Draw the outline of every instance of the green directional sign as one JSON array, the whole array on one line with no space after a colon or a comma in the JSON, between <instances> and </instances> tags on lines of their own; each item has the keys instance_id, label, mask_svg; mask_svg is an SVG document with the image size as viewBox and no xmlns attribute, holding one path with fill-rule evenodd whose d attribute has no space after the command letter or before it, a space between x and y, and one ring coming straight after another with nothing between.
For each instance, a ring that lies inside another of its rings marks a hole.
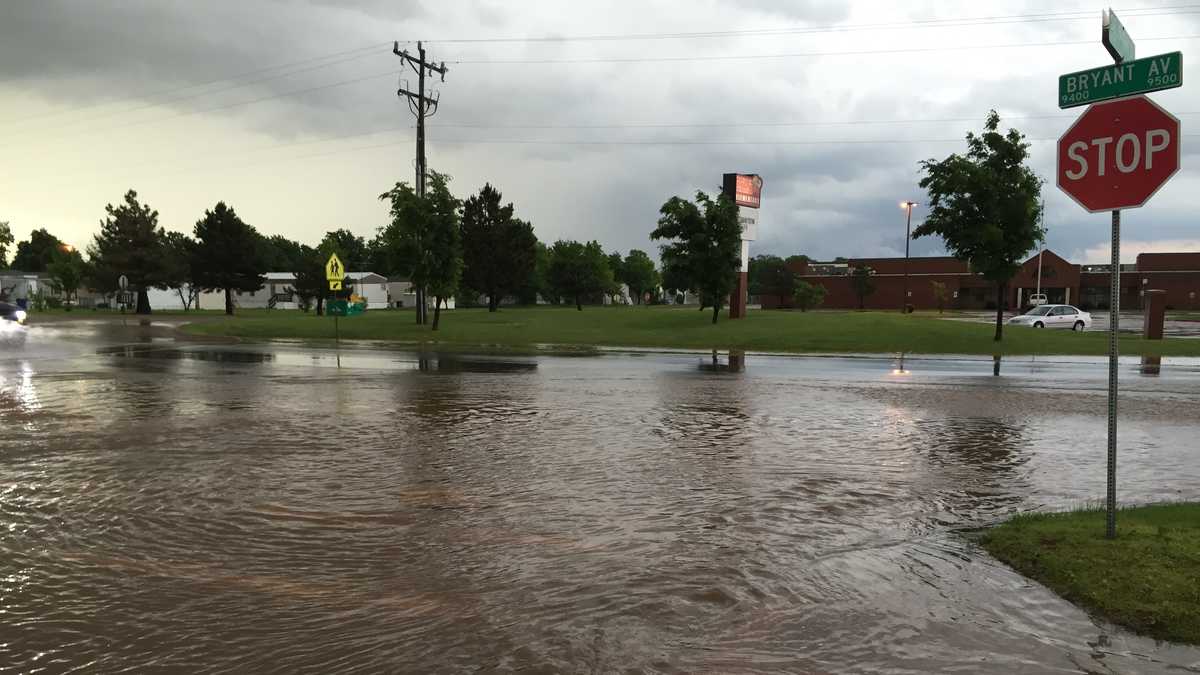
<instances>
[{"instance_id":1,"label":"green directional sign","mask_svg":"<svg viewBox=\"0 0 1200 675\"><path fill-rule=\"evenodd\" d=\"M1062 75L1059 78L1059 91L1058 100L1060 109L1086 105L1101 101L1147 93L1181 86L1183 79L1183 62L1181 52L1173 52Z\"/></svg>"},{"instance_id":2,"label":"green directional sign","mask_svg":"<svg viewBox=\"0 0 1200 675\"><path fill-rule=\"evenodd\" d=\"M332 299L327 302L326 311L329 316L343 317L348 315L349 308L347 300L338 300Z\"/></svg>"}]
</instances>

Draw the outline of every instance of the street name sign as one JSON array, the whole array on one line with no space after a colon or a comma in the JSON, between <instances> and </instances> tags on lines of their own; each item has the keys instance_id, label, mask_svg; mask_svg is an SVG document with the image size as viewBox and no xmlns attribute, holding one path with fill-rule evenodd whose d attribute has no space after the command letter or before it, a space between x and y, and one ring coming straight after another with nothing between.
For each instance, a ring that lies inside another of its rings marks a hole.
<instances>
[{"instance_id":1,"label":"street name sign","mask_svg":"<svg viewBox=\"0 0 1200 675\"><path fill-rule=\"evenodd\" d=\"M345 300L329 300L327 304L326 311L328 315L336 317L343 317L348 315L348 302Z\"/></svg>"},{"instance_id":2,"label":"street name sign","mask_svg":"<svg viewBox=\"0 0 1200 675\"><path fill-rule=\"evenodd\" d=\"M345 269L337 255L333 253L328 260L326 266L326 270L327 280L332 281L336 280L339 281L343 280L345 276Z\"/></svg>"},{"instance_id":3,"label":"street name sign","mask_svg":"<svg viewBox=\"0 0 1200 675\"><path fill-rule=\"evenodd\" d=\"M1102 10L1102 43L1115 61L1119 63L1135 59L1135 44L1122 23L1110 8L1106 12Z\"/></svg>"},{"instance_id":4,"label":"street name sign","mask_svg":"<svg viewBox=\"0 0 1200 675\"><path fill-rule=\"evenodd\" d=\"M1140 207L1178 171L1180 159L1180 121L1143 95L1091 105L1059 139L1057 150L1057 185L1090 213Z\"/></svg>"},{"instance_id":5,"label":"street name sign","mask_svg":"<svg viewBox=\"0 0 1200 675\"><path fill-rule=\"evenodd\" d=\"M1060 108L1070 108L1102 101L1142 94L1181 86L1183 81L1183 61L1181 52L1177 51L1101 67L1060 75L1058 99Z\"/></svg>"}]
</instances>

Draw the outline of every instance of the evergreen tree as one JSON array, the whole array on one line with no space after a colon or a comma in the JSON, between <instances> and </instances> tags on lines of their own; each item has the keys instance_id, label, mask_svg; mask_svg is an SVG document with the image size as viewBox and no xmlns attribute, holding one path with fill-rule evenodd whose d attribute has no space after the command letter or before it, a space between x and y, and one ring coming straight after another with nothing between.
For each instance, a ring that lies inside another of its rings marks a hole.
<instances>
[{"instance_id":1,"label":"evergreen tree","mask_svg":"<svg viewBox=\"0 0 1200 675\"><path fill-rule=\"evenodd\" d=\"M254 228L240 219L234 210L223 202L218 202L214 208L205 212L204 217L196 223L194 231L196 239L192 265L196 284L205 290L223 290L225 297L225 310L227 315L234 314L233 295L234 291L255 292L265 285L264 267L266 243Z\"/></svg>"},{"instance_id":2,"label":"evergreen tree","mask_svg":"<svg viewBox=\"0 0 1200 675\"><path fill-rule=\"evenodd\" d=\"M118 290L118 280L122 275L127 277L130 289L137 293L136 310L137 314L151 314L151 308L148 296L148 288L166 286L167 262L164 253L164 231L158 224L158 212L139 202L136 191L130 189L124 197L123 203L117 206L108 203L105 210L107 214L87 251L92 264L92 286L105 293Z\"/></svg>"}]
</instances>

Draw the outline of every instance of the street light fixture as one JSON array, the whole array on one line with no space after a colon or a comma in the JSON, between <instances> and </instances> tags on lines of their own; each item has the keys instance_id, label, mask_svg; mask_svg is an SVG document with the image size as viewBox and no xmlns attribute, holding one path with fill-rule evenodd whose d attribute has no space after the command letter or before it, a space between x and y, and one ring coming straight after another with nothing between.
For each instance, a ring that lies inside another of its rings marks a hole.
<instances>
[{"instance_id":1,"label":"street light fixture","mask_svg":"<svg viewBox=\"0 0 1200 675\"><path fill-rule=\"evenodd\" d=\"M901 309L902 313L907 313L908 300L910 243L911 239L911 216L913 207L918 204L913 201L905 201L900 203L900 208L906 210L905 258L904 269L904 289Z\"/></svg>"}]
</instances>

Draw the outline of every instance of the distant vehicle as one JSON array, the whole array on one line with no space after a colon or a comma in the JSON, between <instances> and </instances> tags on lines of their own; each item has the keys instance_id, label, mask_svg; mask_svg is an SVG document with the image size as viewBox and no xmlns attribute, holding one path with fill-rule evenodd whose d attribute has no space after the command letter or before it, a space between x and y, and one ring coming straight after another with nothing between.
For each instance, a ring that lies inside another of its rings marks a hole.
<instances>
[{"instance_id":1,"label":"distant vehicle","mask_svg":"<svg viewBox=\"0 0 1200 675\"><path fill-rule=\"evenodd\" d=\"M1032 294L1029 299L1029 304L1035 307L1044 305L1048 303L1048 300L1046 294Z\"/></svg>"},{"instance_id":2,"label":"distant vehicle","mask_svg":"<svg viewBox=\"0 0 1200 675\"><path fill-rule=\"evenodd\" d=\"M1007 322L1012 325L1030 326L1036 328L1067 328L1077 331L1081 331L1091 326L1092 320L1090 313L1082 311L1072 305L1055 305L1043 304L1032 309L1026 313L1012 318Z\"/></svg>"},{"instance_id":3,"label":"distant vehicle","mask_svg":"<svg viewBox=\"0 0 1200 675\"><path fill-rule=\"evenodd\" d=\"M19 325L24 325L27 319L27 313L18 306L5 302L0 302L0 320L14 322Z\"/></svg>"}]
</instances>

